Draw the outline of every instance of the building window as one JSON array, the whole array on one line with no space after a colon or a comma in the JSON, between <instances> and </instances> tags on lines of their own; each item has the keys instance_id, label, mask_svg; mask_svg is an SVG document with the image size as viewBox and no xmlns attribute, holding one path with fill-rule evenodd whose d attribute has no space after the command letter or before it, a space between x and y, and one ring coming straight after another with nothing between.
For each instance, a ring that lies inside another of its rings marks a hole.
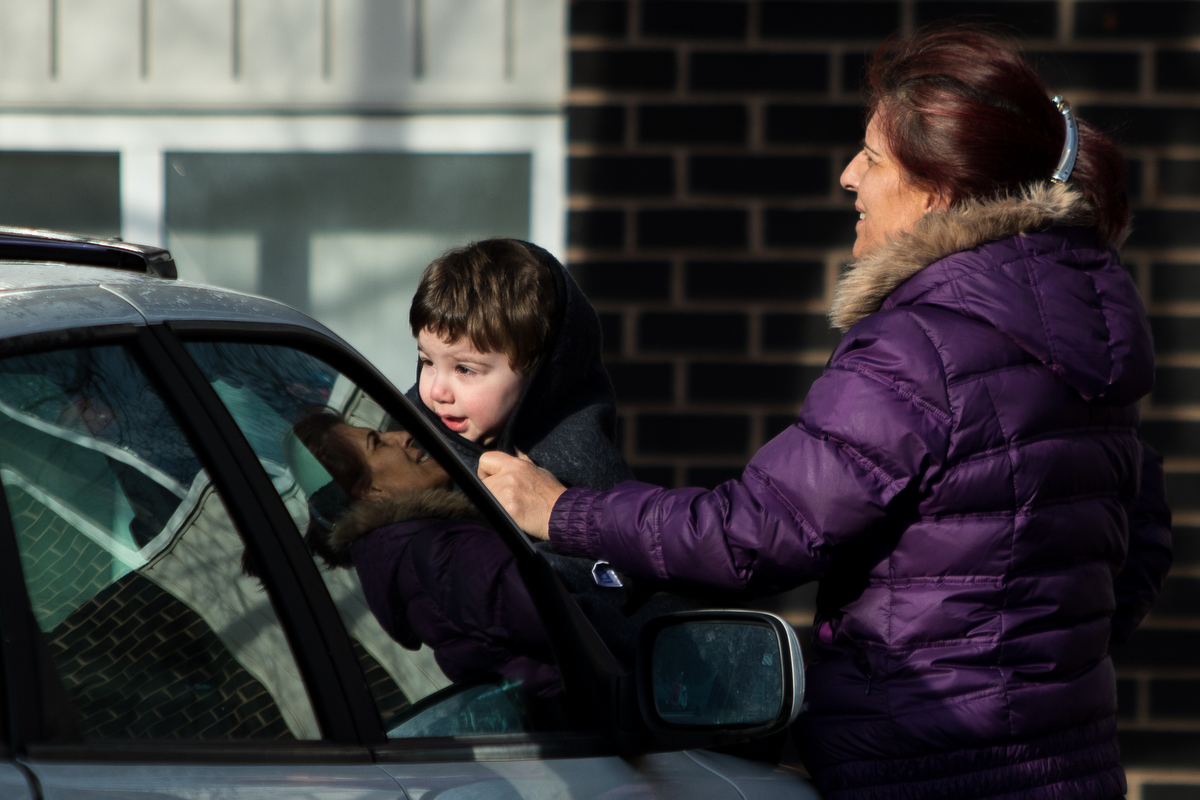
<instances>
[{"instance_id":1,"label":"building window","mask_svg":"<svg viewBox=\"0 0 1200 800\"><path fill-rule=\"evenodd\" d=\"M407 323L409 305L422 268L447 248L490 236L530 237L531 155L526 154L332 153L167 153L166 157L166 238L183 278L273 297L306 311L339 333L404 389L415 373L415 347Z\"/></svg>"},{"instance_id":2,"label":"building window","mask_svg":"<svg viewBox=\"0 0 1200 800\"><path fill-rule=\"evenodd\" d=\"M121 215L118 153L18 152L0 152L0 185L5 189L0 195L0 225L53 229L104 237L121 235Z\"/></svg>"}]
</instances>

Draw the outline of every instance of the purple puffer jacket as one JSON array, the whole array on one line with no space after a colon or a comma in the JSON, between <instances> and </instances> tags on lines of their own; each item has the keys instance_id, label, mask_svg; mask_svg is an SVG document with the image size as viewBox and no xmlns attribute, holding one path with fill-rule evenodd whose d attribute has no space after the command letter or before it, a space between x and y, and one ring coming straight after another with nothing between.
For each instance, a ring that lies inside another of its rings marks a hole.
<instances>
[{"instance_id":1,"label":"purple puffer jacket","mask_svg":"<svg viewBox=\"0 0 1200 800\"><path fill-rule=\"evenodd\" d=\"M839 288L832 317L849 330L806 400L797 422L760 450L741 477L714 490L667 490L628 481L605 493L571 488L558 500L551 518L551 540L561 552L605 558L626 572L764 595L820 579L815 644L807 673L806 709L793 729L806 764L826 798L1112 798L1126 791L1115 737L1116 681L1107 650L1111 638L1128 635L1149 609L1170 564L1169 522L1160 459L1138 440L1138 401L1153 385L1153 348L1144 311L1133 285L1111 252L1096 245L1088 206L1068 187L1046 186L1016 197L927 216L908 234L858 263Z\"/></svg>"},{"instance_id":2,"label":"purple puffer jacket","mask_svg":"<svg viewBox=\"0 0 1200 800\"><path fill-rule=\"evenodd\" d=\"M547 697L561 693L561 683L541 620L519 575L513 554L495 532L477 523L475 507L463 496L447 490L430 489L401 494L381 501L356 504L336 525L329 544L337 555L348 552L374 617L394 640L412 650L428 644L441 670L454 682L495 674L521 681L527 691Z\"/></svg>"}]
</instances>

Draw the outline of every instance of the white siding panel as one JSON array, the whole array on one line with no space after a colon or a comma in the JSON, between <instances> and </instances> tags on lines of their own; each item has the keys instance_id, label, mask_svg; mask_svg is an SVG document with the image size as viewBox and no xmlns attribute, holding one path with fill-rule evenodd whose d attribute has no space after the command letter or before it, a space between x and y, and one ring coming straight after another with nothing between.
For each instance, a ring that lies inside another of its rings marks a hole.
<instances>
[{"instance_id":1,"label":"white siding panel","mask_svg":"<svg viewBox=\"0 0 1200 800\"><path fill-rule=\"evenodd\" d=\"M426 81L432 85L453 86L464 92L493 90L504 83L504 0L424 0L426 10Z\"/></svg>"},{"instance_id":2,"label":"white siding panel","mask_svg":"<svg viewBox=\"0 0 1200 800\"><path fill-rule=\"evenodd\" d=\"M114 100L127 98L140 82L140 0L59 0L59 83L64 92L85 103L91 98Z\"/></svg>"},{"instance_id":3,"label":"white siding panel","mask_svg":"<svg viewBox=\"0 0 1200 800\"><path fill-rule=\"evenodd\" d=\"M172 89L184 89L191 97L201 101L205 98L218 102L228 92L233 70L232 35L232 5L230 0L151 0L150 8L149 67L148 81L157 92L168 96Z\"/></svg>"},{"instance_id":4,"label":"white siding panel","mask_svg":"<svg viewBox=\"0 0 1200 800\"><path fill-rule=\"evenodd\" d=\"M340 93L367 102L396 102L410 93L416 57L414 51L414 18L415 0L344 0L334 3L332 39L333 43L331 81Z\"/></svg>"},{"instance_id":5,"label":"white siding panel","mask_svg":"<svg viewBox=\"0 0 1200 800\"><path fill-rule=\"evenodd\" d=\"M514 67L513 82L518 89L531 94L562 97L566 91L565 45L566 37L566 3L555 0L511 0L514 4Z\"/></svg>"},{"instance_id":6,"label":"white siding panel","mask_svg":"<svg viewBox=\"0 0 1200 800\"><path fill-rule=\"evenodd\" d=\"M51 56L50 13L48 0L35 1L25 0L0 0L0 60L0 92L5 97L14 100L40 96L50 82L50 60Z\"/></svg>"},{"instance_id":7,"label":"white siding panel","mask_svg":"<svg viewBox=\"0 0 1200 800\"><path fill-rule=\"evenodd\" d=\"M144 17L142 0L4 0L2 0L0 4L0 112L7 108L94 108L154 110L204 109L273 110L294 107L348 112L357 108L425 110L444 108L546 108L560 105L564 95L565 56L564 3L560 0L327 0L146 0ZM57 7L57 25L51 25L51 7Z\"/></svg>"},{"instance_id":8,"label":"white siding panel","mask_svg":"<svg viewBox=\"0 0 1200 800\"><path fill-rule=\"evenodd\" d=\"M239 80L252 97L269 102L310 101L320 90L322 63L322 17L320 0L242 0L242 31L243 75Z\"/></svg>"}]
</instances>

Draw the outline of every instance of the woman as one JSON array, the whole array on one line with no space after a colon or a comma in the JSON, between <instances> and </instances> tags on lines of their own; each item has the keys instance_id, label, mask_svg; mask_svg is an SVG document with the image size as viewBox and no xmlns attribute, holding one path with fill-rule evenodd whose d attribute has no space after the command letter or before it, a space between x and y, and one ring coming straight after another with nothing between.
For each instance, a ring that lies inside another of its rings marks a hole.
<instances>
[{"instance_id":1,"label":"woman","mask_svg":"<svg viewBox=\"0 0 1200 800\"><path fill-rule=\"evenodd\" d=\"M1153 350L1143 305L1112 250L1129 221L1121 156L1109 140L1058 105L1011 45L980 28L933 28L884 43L870 63L867 138L841 177L859 212L853 267L838 287L830 318L847 333L810 391L796 424L761 449L740 478L709 492L625 483L607 492L565 490L530 464L494 454L481 461L480 475L518 522L565 553L602 557L630 573L765 594L820 580L806 702L793 733L808 768L827 798L990 797L1113 798L1126 791L1115 738L1116 682L1107 647L1129 635L1150 607L1171 561L1161 461L1138 437L1138 402L1152 386Z\"/></svg>"}]
</instances>

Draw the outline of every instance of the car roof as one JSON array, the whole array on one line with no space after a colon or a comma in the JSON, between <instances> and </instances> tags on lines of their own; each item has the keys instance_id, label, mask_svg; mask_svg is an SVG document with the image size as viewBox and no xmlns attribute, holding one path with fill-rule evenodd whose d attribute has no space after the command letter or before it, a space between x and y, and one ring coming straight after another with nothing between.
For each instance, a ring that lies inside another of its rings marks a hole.
<instances>
[{"instance_id":1,"label":"car roof","mask_svg":"<svg viewBox=\"0 0 1200 800\"><path fill-rule=\"evenodd\" d=\"M324 326L302 313L278 301L212 286L136 273L121 269L37 261L0 261L0 338L76 328L118 324L144 325L171 321L282 324L304 328L344 342Z\"/></svg>"}]
</instances>

